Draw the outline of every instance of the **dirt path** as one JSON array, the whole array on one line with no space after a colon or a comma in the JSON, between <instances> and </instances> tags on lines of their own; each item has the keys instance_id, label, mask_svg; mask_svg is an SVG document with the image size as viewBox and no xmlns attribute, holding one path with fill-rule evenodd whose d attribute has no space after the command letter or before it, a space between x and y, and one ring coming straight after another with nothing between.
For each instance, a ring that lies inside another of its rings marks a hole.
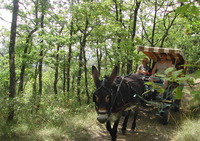
<instances>
[{"instance_id":1,"label":"dirt path","mask_svg":"<svg viewBox=\"0 0 200 141\"><path fill-rule=\"evenodd\" d=\"M135 132L133 132L130 130L131 122L132 124L133 114L129 119L129 121L127 129L127 132L124 136L121 132L121 123L118 127L118 136L117 141L163 141L170 141L172 136L174 132L174 130L176 130L179 124L180 120L180 116L179 112L171 112L171 116L170 121L168 125L165 125L161 124L160 119L161 118L155 115L155 114L157 111L157 109L150 107L142 107L142 111L140 111L138 116L137 123L137 128ZM110 141L110 137L107 131L106 130L105 125L102 125L101 130L94 134L91 140L100 141Z\"/></svg>"}]
</instances>

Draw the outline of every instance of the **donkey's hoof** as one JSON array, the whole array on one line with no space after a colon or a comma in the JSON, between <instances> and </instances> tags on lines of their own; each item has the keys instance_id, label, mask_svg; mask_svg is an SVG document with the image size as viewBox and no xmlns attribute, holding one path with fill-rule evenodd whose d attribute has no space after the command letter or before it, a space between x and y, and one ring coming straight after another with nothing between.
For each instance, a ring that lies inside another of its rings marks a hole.
<instances>
[{"instance_id":1,"label":"donkey's hoof","mask_svg":"<svg viewBox=\"0 0 200 141\"><path fill-rule=\"evenodd\" d=\"M123 135L126 134L126 130L122 130L122 133Z\"/></svg>"},{"instance_id":2,"label":"donkey's hoof","mask_svg":"<svg viewBox=\"0 0 200 141\"><path fill-rule=\"evenodd\" d=\"M134 133L135 132L135 128L131 128L131 133Z\"/></svg>"},{"instance_id":3,"label":"donkey's hoof","mask_svg":"<svg viewBox=\"0 0 200 141\"><path fill-rule=\"evenodd\" d=\"M115 141L116 141L116 137L115 137L110 140Z\"/></svg>"}]
</instances>

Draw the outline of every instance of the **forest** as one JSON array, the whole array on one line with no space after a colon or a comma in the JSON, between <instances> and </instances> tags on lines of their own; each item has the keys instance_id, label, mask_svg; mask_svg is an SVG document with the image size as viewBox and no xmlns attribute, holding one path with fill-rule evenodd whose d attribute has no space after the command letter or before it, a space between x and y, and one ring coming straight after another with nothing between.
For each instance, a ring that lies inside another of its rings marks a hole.
<instances>
[{"instance_id":1,"label":"forest","mask_svg":"<svg viewBox=\"0 0 200 141\"><path fill-rule=\"evenodd\" d=\"M178 134L174 134L164 140L189 141L199 140L200 127L195 126L197 122L200 123L200 87L200 7L200 0L12 0L1 0L0 9L12 14L12 20L10 21L2 16L4 13L0 14L0 22L7 23L0 27L0 119L0 140L71 140L97 140L96 135L103 129L96 121L96 114L92 100L92 96L95 86L93 82L91 69L93 65L97 67L102 77L110 73L114 66L119 66L120 70L119 75L126 75L135 72L144 55L136 50L137 45L166 48L179 49L184 52L184 58L187 63L187 73L183 78L189 77L191 81L187 84L186 89L183 93L189 95L190 101L184 110L180 114L181 121L176 124L173 131Z\"/></svg>"}]
</instances>

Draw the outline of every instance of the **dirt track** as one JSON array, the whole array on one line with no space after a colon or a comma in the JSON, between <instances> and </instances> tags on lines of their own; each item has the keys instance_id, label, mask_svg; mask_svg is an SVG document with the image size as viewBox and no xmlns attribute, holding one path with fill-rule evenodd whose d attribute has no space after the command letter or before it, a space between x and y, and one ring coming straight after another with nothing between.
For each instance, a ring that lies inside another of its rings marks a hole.
<instances>
[{"instance_id":1,"label":"dirt track","mask_svg":"<svg viewBox=\"0 0 200 141\"><path fill-rule=\"evenodd\" d=\"M118 127L118 134L117 141L163 141L170 141L173 135L175 129L176 130L178 128L180 121L180 113L178 112L171 111L171 115L169 124L165 125L161 124L160 119L161 118L155 115L155 114L157 111L157 109L150 107L142 107L142 111L140 111L138 117L137 122L137 126L136 131L132 132L130 129L131 123L132 123L133 115L129 118L129 121L126 134L124 135L122 134L121 129L121 123ZM101 126L101 130L94 134L91 140L100 141L110 141L110 136L107 131L104 124ZM123 121L123 118L120 120Z\"/></svg>"}]
</instances>

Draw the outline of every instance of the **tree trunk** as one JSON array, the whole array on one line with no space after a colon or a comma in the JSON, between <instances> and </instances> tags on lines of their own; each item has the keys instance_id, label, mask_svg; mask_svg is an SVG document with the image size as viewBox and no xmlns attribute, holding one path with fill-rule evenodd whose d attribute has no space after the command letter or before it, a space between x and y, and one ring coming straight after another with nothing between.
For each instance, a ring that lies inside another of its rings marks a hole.
<instances>
[{"instance_id":1,"label":"tree trunk","mask_svg":"<svg viewBox=\"0 0 200 141\"><path fill-rule=\"evenodd\" d=\"M42 38L41 43L40 51L39 58L40 56L38 67L38 78L39 86L37 100L37 110L39 110L42 93L43 85L42 79L43 75L42 71L43 69L43 61L44 49L43 45L44 41ZM45 7L46 6L45 3L46 5L45 1L41 1L42 8L41 23L41 30L44 31L44 23Z\"/></svg>"},{"instance_id":2,"label":"tree trunk","mask_svg":"<svg viewBox=\"0 0 200 141\"><path fill-rule=\"evenodd\" d=\"M84 66L85 80L85 90L87 98L87 104L91 103L90 102L90 97L88 87L88 76L87 71L88 73L87 66L87 62L85 50L85 46L83 49Z\"/></svg>"},{"instance_id":3,"label":"tree trunk","mask_svg":"<svg viewBox=\"0 0 200 141\"><path fill-rule=\"evenodd\" d=\"M34 80L33 84L32 97L32 102L33 104L32 111L33 113L35 109L38 104L37 99L38 101L37 94L37 83L38 69L38 61L35 66Z\"/></svg>"},{"instance_id":4,"label":"tree trunk","mask_svg":"<svg viewBox=\"0 0 200 141\"><path fill-rule=\"evenodd\" d=\"M66 60L66 55L64 55L64 59L63 72L63 93L65 96L66 92L66 69L67 65Z\"/></svg>"},{"instance_id":5,"label":"tree trunk","mask_svg":"<svg viewBox=\"0 0 200 141\"><path fill-rule=\"evenodd\" d=\"M15 97L16 93L16 81L15 64L15 49L16 33L17 24L18 8L18 0L14 0L13 3L14 6L12 18L11 33L10 37L9 54L9 61L10 77L10 89L9 98L13 99ZM13 121L14 117L14 106L12 103L9 107L9 111L7 121Z\"/></svg>"},{"instance_id":6,"label":"tree trunk","mask_svg":"<svg viewBox=\"0 0 200 141\"><path fill-rule=\"evenodd\" d=\"M61 46L59 43L57 46L56 60L55 67L55 73L54 77L55 75L54 82L54 92L56 96L58 93L57 87L59 72L59 60L60 62L59 55L59 51ZM59 36L61 34L64 27L65 26L62 26L59 32Z\"/></svg>"},{"instance_id":7,"label":"tree trunk","mask_svg":"<svg viewBox=\"0 0 200 141\"><path fill-rule=\"evenodd\" d=\"M32 35L38 30L38 1L36 1L35 8L35 13L36 21L35 19L36 23L35 28L29 33L26 39L26 46L24 50L24 52L22 58L23 58L22 61L20 76L19 85L18 94L22 93L24 90L24 79L26 66L26 62L24 58L28 57L27 56L29 45L30 44Z\"/></svg>"},{"instance_id":8,"label":"tree trunk","mask_svg":"<svg viewBox=\"0 0 200 141\"><path fill-rule=\"evenodd\" d=\"M134 47L134 41L136 32L136 28L137 18L138 12L141 2L140 0L138 1L136 0L136 6L134 10L134 18L132 30L131 36L131 40L133 44L131 45ZM132 59L128 59L127 64L127 74L131 73L132 71L132 61L133 63ZM133 47L130 52L131 53L132 53L134 49Z\"/></svg>"},{"instance_id":9,"label":"tree trunk","mask_svg":"<svg viewBox=\"0 0 200 141\"><path fill-rule=\"evenodd\" d=\"M155 9L154 14L153 25L151 39L151 45L152 47L156 45L154 43L155 29L156 25L157 13L158 12L157 9L157 0L155 0Z\"/></svg>"},{"instance_id":10,"label":"tree trunk","mask_svg":"<svg viewBox=\"0 0 200 141\"><path fill-rule=\"evenodd\" d=\"M41 50L40 53L40 58L39 62L38 71L39 79L38 77L39 84L39 88L38 92L39 98L40 99L40 98L42 94L42 86L43 88L42 79L42 73L43 63L42 65L43 61L43 50ZM40 101L40 100L39 100L39 101Z\"/></svg>"},{"instance_id":11,"label":"tree trunk","mask_svg":"<svg viewBox=\"0 0 200 141\"><path fill-rule=\"evenodd\" d=\"M165 32L164 35L162 36L162 39L161 39L161 44L160 44L160 47L163 47L166 38L168 36L169 31L172 26L176 18L177 18L177 14L175 14L174 18L172 19L172 21L169 23L168 27L165 26ZM164 18L163 18L164 21ZM164 25L165 25L165 24Z\"/></svg>"},{"instance_id":12,"label":"tree trunk","mask_svg":"<svg viewBox=\"0 0 200 141\"><path fill-rule=\"evenodd\" d=\"M70 72L71 64L72 50L72 37L74 28L73 27L73 22L71 22L70 31L70 42L68 52L68 56L67 71L67 92L71 91L70 90Z\"/></svg>"},{"instance_id":13,"label":"tree trunk","mask_svg":"<svg viewBox=\"0 0 200 141\"><path fill-rule=\"evenodd\" d=\"M83 59L83 48L84 46L80 38L80 42L79 57L79 68L78 72L77 87L77 100L80 104L81 105L80 90L81 90L80 85L82 73Z\"/></svg>"},{"instance_id":14,"label":"tree trunk","mask_svg":"<svg viewBox=\"0 0 200 141\"><path fill-rule=\"evenodd\" d=\"M35 31L37 31L38 28L36 27L35 29L30 32L26 40L26 48L25 46L24 52L22 58L23 58L21 68L20 76L19 85L18 94L22 93L24 90L24 80L26 65L26 61L25 60L27 59L25 59L27 56L29 45L31 36L33 35Z\"/></svg>"},{"instance_id":15,"label":"tree trunk","mask_svg":"<svg viewBox=\"0 0 200 141\"><path fill-rule=\"evenodd\" d=\"M79 69L78 73L77 88L77 99L81 106L81 102L80 93L81 88L79 87L81 87L80 83L81 85L82 70L82 68L84 64L84 59L83 61L84 57L84 49L86 45L87 37L89 34L90 33L86 33L89 31L87 31L89 23L87 18L86 16L85 25L84 29L79 28L80 32L81 30L82 36L80 38L80 49L79 54L80 52L79 57Z\"/></svg>"},{"instance_id":16,"label":"tree trunk","mask_svg":"<svg viewBox=\"0 0 200 141\"><path fill-rule=\"evenodd\" d=\"M58 93L57 87L58 79L58 74L59 60L59 51L60 47L58 44L57 49L56 59L55 68L54 81L54 92L56 96Z\"/></svg>"},{"instance_id":17,"label":"tree trunk","mask_svg":"<svg viewBox=\"0 0 200 141\"><path fill-rule=\"evenodd\" d=\"M103 54L102 56L102 52L101 48L96 48L97 64L98 62L97 66L98 68L100 74L101 72L101 62L102 58ZM98 42L97 43L98 45Z\"/></svg>"},{"instance_id":18,"label":"tree trunk","mask_svg":"<svg viewBox=\"0 0 200 141\"><path fill-rule=\"evenodd\" d=\"M115 15L116 13L115 17L116 21L121 23L121 25L123 25L122 18L122 12L121 14L122 11L120 5L119 3L119 6L120 8L118 8L118 4L117 0L113 0L115 4ZM120 47L121 39L121 35L117 35L117 47L116 56L120 56ZM115 66L116 64L119 68L120 66L120 61L119 57L115 58L117 59Z\"/></svg>"}]
</instances>

